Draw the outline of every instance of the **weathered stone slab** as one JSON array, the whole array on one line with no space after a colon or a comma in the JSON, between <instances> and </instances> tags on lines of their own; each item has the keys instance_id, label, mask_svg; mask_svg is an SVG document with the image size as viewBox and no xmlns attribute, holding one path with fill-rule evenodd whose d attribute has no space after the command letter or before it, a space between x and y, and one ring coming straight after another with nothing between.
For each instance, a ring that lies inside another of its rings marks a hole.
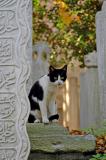
<instances>
[{"instance_id":1,"label":"weathered stone slab","mask_svg":"<svg viewBox=\"0 0 106 160\"><path fill-rule=\"evenodd\" d=\"M80 160L83 160L85 156L86 158L90 156L95 149L95 140L91 138L91 139L85 136L71 136L67 130L61 126L57 124L51 124L47 125L41 124L28 124L27 127L27 129L31 144L31 153L29 157L29 160L35 160L36 158L39 160L53 159L53 160L58 158L59 159L63 159L67 156L66 160L67 160L70 158L74 159L77 158Z\"/></svg>"}]
</instances>

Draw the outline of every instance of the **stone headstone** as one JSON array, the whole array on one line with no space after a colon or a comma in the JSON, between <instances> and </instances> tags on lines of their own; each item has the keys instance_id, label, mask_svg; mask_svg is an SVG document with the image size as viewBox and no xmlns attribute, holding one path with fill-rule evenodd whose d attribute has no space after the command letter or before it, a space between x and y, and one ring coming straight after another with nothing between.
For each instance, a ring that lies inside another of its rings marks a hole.
<instances>
[{"instance_id":1,"label":"stone headstone","mask_svg":"<svg viewBox=\"0 0 106 160\"><path fill-rule=\"evenodd\" d=\"M98 80L98 76L97 59L97 52L96 54L95 51L89 54L84 57L84 60L86 68L81 74L80 81L80 126L81 128L94 127L98 126L100 121L100 110L99 93Z\"/></svg>"},{"instance_id":2,"label":"stone headstone","mask_svg":"<svg viewBox=\"0 0 106 160\"><path fill-rule=\"evenodd\" d=\"M30 35L29 33L29 39L27 43L26 50L26 59L27 59L30 66L30 77L27 82L27 86L26 87L27 93L29 93L29 91L32 85L32 73L31 69L32 63L32 1L30 1L29 4L30 7L28 8L27 13L28 20L29 24L29 31Z\"/></svg>"},{"instance_id":3,"label":"stone headstone","mask_svg":"<svg viewBox=\"0 0 106 160\"><path fill-rule=\"evenodd\" d=\"M96 18L96 36L97 48L98 64L98 69L99 73L98 71L99 77L99 84L100 100L100 110L101 120L106 120L106 1L104 1L103 4L102 9L101 11L97 13Z\"/></svg>"},{"instance_id":4,"label":"stone headstone","mask_svg":"<svg viewBox=\"0 0 106 160\"><path fill-rule=\"evenodd\" d=\"M32 81L33 83L37 80L42 76L48 73L49 62L48 64L50 52L51 51L49 46L47 42L41 41L37 42L33 47L33 52L32 67Z\"/></svg>"},{"instance_id":5,"label":"stone headstone","mask_svg":"<svg viewBox=\"0 0 106 160\"><path fill-rule=\"evenodd\" d=\"M4 0L0 1L0 160L27 160L28 154L29 156L30 147L28 138L26 130L26 124L29 112L29 102L27 97L26 88L26 82L29 77L29 64L27 59L26 58L26 50L28 43L28 42L30 35L30 29L28 19L27 11L32 9L31 8L30 1L28 0Z\"/></svg>"},{"instance_id":6,"label":"stone headstone","mask_svg":"<svg viewBox=\"0 0 106 160\"><path fill-rule=\"evenodd\" d=\"M99 0L99 3L103 3L104 0Z\"/></svg>"},{"instance_id":7,"label":"stone headstone","mask_svg":"<svg viewBox=\"0 0 106 160\"><path fill-rule=\"evenodd\" d=\"M89 54L84 56L84 60L85 66L89 68L90 67L96 67L97 69L97 58L96 51L94 51L90 53Z\"/></svg>"}]
</instances>

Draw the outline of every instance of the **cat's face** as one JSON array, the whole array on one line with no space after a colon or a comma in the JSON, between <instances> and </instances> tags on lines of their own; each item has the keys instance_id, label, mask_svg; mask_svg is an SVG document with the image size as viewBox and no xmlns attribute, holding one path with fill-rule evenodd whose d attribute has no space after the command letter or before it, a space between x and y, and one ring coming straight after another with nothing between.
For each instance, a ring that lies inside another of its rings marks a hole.
<instances>
[{"instance_id":1,"label":"cat's face","mask_svg":"<svg viewBox=\"0 0 106 160\"><path fill-rule=\"evenodd\" d=\"M49 67L49 77L51 82L53 82L53 84L58 85L62 85L65 81L67 77L67 66L66 64L63 68L59 69L57 69L52 66Z\"/></svg>"}]
</instances>

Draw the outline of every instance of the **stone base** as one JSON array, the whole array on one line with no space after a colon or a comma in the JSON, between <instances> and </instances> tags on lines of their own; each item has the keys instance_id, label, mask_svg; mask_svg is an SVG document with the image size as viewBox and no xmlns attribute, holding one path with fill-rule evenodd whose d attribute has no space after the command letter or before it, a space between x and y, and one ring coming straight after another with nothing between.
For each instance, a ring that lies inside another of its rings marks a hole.
<instances>
[{"instance_id":1,"label":"stone base","mask_svg":"<svg viewBox=\"0 0 106 160\"><path fill-rule=\"evenodd\" d=\"M31 153L28 160L89 160L90 159L92 155L84 155L81 153L62 153L58 154L60 153L56 154L51 154L47 153L49 154L45 153L47 154L43 153Z\"/></svg>"},{"instance_id":2,"label":"stone base","mask_svg":"<svg viewBox=\"0 0 106 160\"><path fill-rule=\"evenodd\" d=\"M89 160L92 155L93 153L94 155L95 147L95 140L89 137L85 136L71 136L65 128L57 124L53 124L53 123L48 125L40 124L29 124L27 125L27 129L29 137L31 144L31 151L28 160L69 160Z\"/></svg>"}]
</instances>

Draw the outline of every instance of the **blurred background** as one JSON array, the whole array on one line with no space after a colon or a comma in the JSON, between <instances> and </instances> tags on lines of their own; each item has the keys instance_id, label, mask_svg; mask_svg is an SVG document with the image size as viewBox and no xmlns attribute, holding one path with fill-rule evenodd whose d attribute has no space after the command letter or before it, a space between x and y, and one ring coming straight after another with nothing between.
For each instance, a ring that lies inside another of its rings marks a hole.
<instances>
[{"instance_id":1,"label":"blurred background","mask_svg":"<svg viewBox=\"0 0 106 160\"><path fill-rule=\"evenodd\" d=\"M57 68L62 66L66 64L68 65L68 69L67 73L68 77L66 82L63 87L58 90L57 94L57 98L58 110L60 114L60 118L59 123L66 127L71 131L73 129L78 129L81 127L89 127L96 124L98 120L95 120L89 116L90 112L84 110L84 115L83 112L83 105L81 109L81 96L80 92L83 87L80 82L81 77L86 71L87 65L86 67L85 56L91 53L96 53L96 35L95 18L97 11L101 10L101 5L98 0L33 0L33 22L32 26L33 30L32 32L33 40L32 66L32 80L33 82L43 75L47 73L49 64ZM87 102L84 102L84 106L87 109ZM87 63L91 62L92 60L88 58ZM91 123L94 122L94 124Z\"/></svg>"}]
</instances>

